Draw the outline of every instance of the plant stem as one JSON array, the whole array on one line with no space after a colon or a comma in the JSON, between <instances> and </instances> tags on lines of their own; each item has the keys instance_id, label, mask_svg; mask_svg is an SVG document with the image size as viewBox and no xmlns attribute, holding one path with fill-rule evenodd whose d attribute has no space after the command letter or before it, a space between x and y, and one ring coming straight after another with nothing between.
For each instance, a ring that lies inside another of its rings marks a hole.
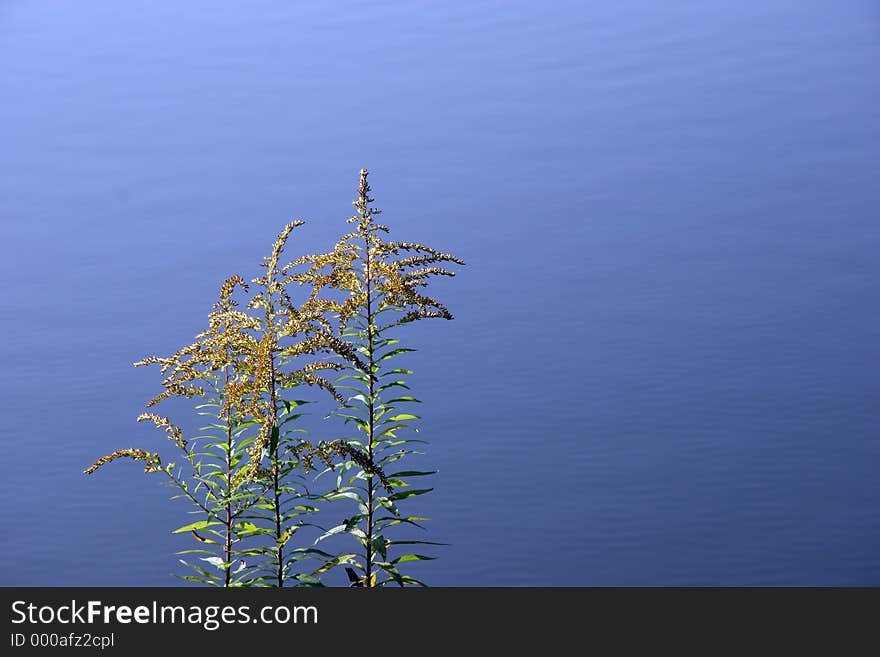
<instances>
[{"instance_id":1,"label":"plant stem","mask_svg":"<svg viewBox=\"0 0 880 657\"><path fill-rule=\"evenodd\" d=\"M279 445L277 442L272 454L273 475L274 512L277 568L277 587L283 587L283 547L281 543L282 529L280 482L279 451ZM270 356L270 418L272 426L276 426L277 420L276 375L274 348ZM274 331L274 324L271 329Z\"/></svg>"},{"instance_id":2,"label":"plant stem","mask_svg":"<svg viewBox=\"0 0 880 657\"><path fill-rule=\"evenodd\" d=\"M277 441L271 456L272 460L273 493L274 499L274 516L276 547L276 565L277 587L283 587L283 548L281 544L282 530L280 483L279 452L279 441ZM276 374L274 338L275 332L274 315L271 297L271 292L267 292L266 326L273 336L273 341L269 355L270 381L269 380L270 413L269 422L273 432L277 422ZM267 287L270 291L274 272L270 270L267 275Z\"/></svg>"},{"instance_id":3,"label":"plant stem","mask_svg":"<svg viewBox=\"0 0 880 657\"><path fill-rule=\"evenodd\" d=\"M373 376L374 356L371 281L371 257L369 232L365 232L365 283L367 298L366 310L367 316L367 331L368 381L368 435L367 454L371 467L373 462L374 408L374 380ZM367 473L367 513L366 542L365 587L372 587L372 571L373 549L372 543L373 525L373 507L374 487L372 473ZM362 212L366 214L367 193L363 191L362 198L364 204Z\"/></svg>"},{"instance_id":4,"label":"plant stem","mask_svg":"<svg viewBox=\"0 0 880 657\"><path fill-rule=\"evenodd\" d=\"M232 504L231 500L232 490L232 437L231 414L231 405L227 410L226 422L227 432L226 467L226 489L227 501L225 507L226 514L225 519L225 544L224 548L225 576L225 587L230 587L231 575L232 531ZM225 386L224 390L228 390L229 382L229 371L227 366L225 369Z\"/></svg>"}]
</instances>

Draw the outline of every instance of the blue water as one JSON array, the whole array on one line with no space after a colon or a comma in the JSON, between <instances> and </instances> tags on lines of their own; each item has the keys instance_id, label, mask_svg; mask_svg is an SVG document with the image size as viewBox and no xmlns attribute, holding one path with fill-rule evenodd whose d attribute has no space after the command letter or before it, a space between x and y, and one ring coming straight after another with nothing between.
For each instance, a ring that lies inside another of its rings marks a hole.
<instances>
[{"instance_id":1,"label":"blue water","mask_svg":"<svg viewBox=\"0 0 880 657\"><path fill-rule=\"evenodd\" d=\"M872 1L540 2L338 2L333 11L277 0L248 3L32 1L0 5L0 332L3 455L0 459L0 585L174 585L175 551L193 546L168 531L186 521L186 506L134 463L117 463L88 478L80 473L95 457L123 446L163 447L161 435L133 420L158 388L159 372L130 365L145 354L168 354L200 331L221 280L234 271L254 277L279 228L294 217L308 220L290 246L297 254L329 247L343 227L362 165L370 168L374 193L394 236L454 252L468 262L459 277L434 289L456 314L455 321L416 324L407 334L415 395L424 400L422 435L430 440L436 490L409 509L431 518L428 538L452 544L410 570L434 585L880 585L880 221L880 12Z\"/></svg>"}]
</instances>

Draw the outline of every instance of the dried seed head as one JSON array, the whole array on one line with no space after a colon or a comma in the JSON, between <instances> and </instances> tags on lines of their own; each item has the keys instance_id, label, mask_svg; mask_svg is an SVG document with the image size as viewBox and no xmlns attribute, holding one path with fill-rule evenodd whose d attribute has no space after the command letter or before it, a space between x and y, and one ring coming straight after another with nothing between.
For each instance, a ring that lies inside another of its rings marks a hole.
<instances>
[{"instance_id":1,"label":"dried seed head","mask_svg":"<svg viewBox=\"0 0 880 657\"><path fill-rule=\"evenodd\" d=\"M154 472L162 469L160 460L158 454L144 451L139 449L130 448L116 451L99 459L92 465L83 472L89 475L104 465L120 458L128 458L146 462L145 472Z\"/></svg>"}]
</instances>

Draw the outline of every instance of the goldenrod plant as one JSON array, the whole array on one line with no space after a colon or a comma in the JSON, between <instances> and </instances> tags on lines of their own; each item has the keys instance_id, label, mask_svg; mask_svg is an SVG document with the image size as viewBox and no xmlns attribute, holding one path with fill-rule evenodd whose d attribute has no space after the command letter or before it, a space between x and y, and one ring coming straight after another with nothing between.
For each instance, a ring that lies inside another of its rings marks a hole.
<instances>
[{"instance_id":1,"label":"goldenrod plant","mask_svg":"<svg viewBox=\"0 0 880 657\"><path fill-rule=\"evenodd\" d=\"M353 349L330 330L318 287L312 287L306 301L296 306L285 289L291 283L308 284L309 276L279 276L278 261L290 233L302 222L292 222L281 231L269 257L264 258L265 275L252 281L253 292L240 276L231 277L221 286L220 297L209 317L209 328L170 357L148 357L134 365L160 364L164 390L146 404L149 408L170 397L197 398L197 413L215 420L188 441L168 418L145 412L137 420L149 420L166 432L186 464L164 463L159 453L129 447L101 458L84 472L90 474L118 457L144 461L146 472L163 473L179 494L190 501L200 520L177 529L175 533L188 533L201 545L180 554L199 555L207 567L181 559L196 573L181 578L215 586L282 586L289 581L311 585L319 582L295 569L297 562L316 556L326 559L329 555L312 547L286 548L298 530L309 524L303 518L317 510L313 503L322 497L310 491L305 476L316 458L329 465L334 454L361 463L366 470L372 471L366 456L342 441L309 442L295 424L307 400L289 398L288 391L314 385L343 400L320 371L342 369L341 362L361 363ZM252 292L245 311L240 309L233 295ZM336 362L308 359L318 353L333 353Z\"/></svg>"},{"instance_id":2,"label":"goldenrod plant","mask_svg":"<svg viewBox=\"0 0 880 657\"><path fill-rule=\"evenodd\" d=\"M149 408L170 397L197 398L199 414L212 416L215 421L189 440L183 437L183 431L166 417L147 412L140 415L137 421L150 421L165 432L186 464L178 466L174 461L164 464L159 453L136 449L123 449L101 458L84 472L90 474L115 459L125 457L146 462L145 471L165 474L178 493L174 497L184 497L192 503L199 520L177 529L176 533L188 532L200 544L200 548L181 551L182 555L209 555L200 557L206 567L181 559L183 563L196 572L191 575L182 575L182 579L218 586L232 586L250 583L239 537L243 514L260 499L243 466L247 462L245 448L254 438L243 439L242 435L250 423L246 420L240 363L243 355L252 350L250 336L247 331L255 326L253 319L235 309L236 303L232 297L235 285L245 285L241 277L233 276L221 286L220 297L209 317L209 328L197 336L194 342L169 357L149 357L137 362L135 366L158 364L165 377L162 383L164 390L146 404Z\"/></svg>"},{"instance_id":3,"label":"goldenrod plant","mask_svg":"<svg viewBox=\"0 0 880 657\"><path fill-rule=\"evenodd\" d=\"M314 504L324 497L311 490L307 476L316 457L329 465L334 454L358 462L368 469L372 467L362 452L340 440L322 441L314 444L302 437L303 431L295 422L303 415L302 408L309 401L289 398L286 392L306 386L316 386L325 390L338 401L343 400L330 381L318 373L328 370L340 370L345 366L338 361L312 360L298 367L304 358L322 353L333 354L344 362L361 363L354 350L331 331L331 323L325 316L332 305L320 297L322 280L296 271L296 261L279 268L279 258L290 234L302 222L292 222L281 231L271 253L262 264L267 273L252 282L258 289L247 306L255 312L262 312L257 330L251 401L247 411L259 428L255 441L250 447L250 476L257 482L263 483L267 492L264 499L254 505L250 513L259 524L248 525L249 534L271 536L271 545L253 551L264 557L262 571L256 578L257 583L270 582L279 588L289 580L308 585L320 584L318 579L295 570L296 563L317 555L326 558L327 554L312 547L286 548L299 530L313 524L303 519L319 510ZM310 290L308 297L299 305L294 304L287 288L295 283Z\"/></svg>"},{"instance_id":4,"label":"goldenrod plant","mask_svg":"<svg viewBox=\"0 0 880 657\"><path fill-rule=\"evenodd\" d=\"M367 457L375 472L348 458L332 466L336 474L336 489L327 498L354 501L357 511L323 534L318 541L347 532L360 544L360 554L346 552L324 565L325 569L343 564L353 586L424 585L422 581L400 572L401 563L434 558L420 553L400 553L400 546L437 545L430 541L392 539L389 530L401 524L422 527L423 517L402 514L398 506L402 501L430 492L433 488L409 484L411 479L429 476L436 472L401 468L405 457L419 452L412 447L423 442L406 434L417 414L400 411L401 406L421 402L403 391L410 390L405 379L412 371L396 365L398 357L415 349L401 346L397 332L402 325L425 318L453 319L448 309L439 301L421 292L433 276L454 276L455 272L440 266L449 263L464 265L460 259L421 244L384 239L390 228L375 221L380 211L373 207L367 169L361 169L355 215L347 219L356 229L342 237L330 253L300 259L311 263L310 277L345 293L333 308L342 338L355 349L361 360L344 362L346 372L337 379L336 389L347 393L346 401L334 415L355 426L358 434L344 439ZM384 480L377 475L378 471L388 476Z\"/></svg>"},{"instance_id":5,"label":"goldenrod plant","mask_svg":"<svg viewBox=\"0 0 880 657\"><path fill-rule=\"evenodd\" d=\"M330 253L301 256L281 266L281 257L291 233L303 223L297 220L285 226L261 264L266 272L249 283L236 274L223 282L206 330L170 357L149 357L134 365L160 365L163 391L147 403L148 409L168 398L196 399L195 411L210 421L190 438L166 417L148 411L137 419L151 422L167 434L180 462L166 462L158 452L127 447L100 458L84 472L90 474L113 460L125 458L143 462L147 473L163 473L179 498L188 499L197 520L173 531L193 537L198 546L180 551L181 562L194 571L181 579L216 586L320 586L322 574L343 565L353 586L424 584L399 570L400 563L432 558L418 553L396 554L398 546L436 543L387 538L390 528L403 524L421 527L422 516L402 515L397 504L433 489L412 487L409 479L431 475L433 471L397 469L419 441L403 434L419 416L397 410L399 405L419 401L403 393L410 370L392 366L390 361L413 349L400 347L394 333L400 326L422 318L453 318L444 305L420 292L431 277L455 275L437 264L463 264L459 259L419 244L383 240L388 228L375 222L366 170L361 171L354 231L342 237ZM339 420L356 425L359 435L309 441L301 422L305 406L319 400L302 398L302 390L313 387L326 391L323 401L335 400L320 432L335 437L341 427ZM347 532L360 543L361 551L335 554L316 547L325 537ZM339 517L339 502L356 502L358 512L328 531L317 522L318 515ZM313 470L316 460L337 477L330 490L319 490ZM311 526L319 539L303 538ZM319 567L304 567L309 560L318 560Z\"/></svg>"}]
</instances>

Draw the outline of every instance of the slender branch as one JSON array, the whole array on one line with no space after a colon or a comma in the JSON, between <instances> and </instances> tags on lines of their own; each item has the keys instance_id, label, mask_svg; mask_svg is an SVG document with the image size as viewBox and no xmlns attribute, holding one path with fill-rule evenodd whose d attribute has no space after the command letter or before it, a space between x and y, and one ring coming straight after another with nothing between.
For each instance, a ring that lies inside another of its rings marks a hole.
<instances>
[{"instance_id":1,"label":"slender branch","mask_svg":"<svg viewBox=\"0 0 880 657\"><path fill-rule=\"evenodd\" d=\"M269 375L268 391L269 395L269 414L266 420L270 427L270 432L275 430L277 423L277 398L276 394L277 376L275 360L276 354L274 339L276 331L271 293L274 280L274 267L270 266L266 276L266 285L265 330L273 336L268 355ZM284 582L283 563L283 547L281 543L282 534L281 500L280 488L281 478L279 459L279 447L280 439L275 444L271 454L272 464L272 483L274 507L274 532L276 544L276 583L279 588L283 587Z\"/></svg>"},{"instance_id":2,"label":"slender branch","mask_svg":"<svg viewBox=\"0 0 880 657\"><path fill-rule=\"evenodd\" d=\"M218 520L222 520L215 512L210 509L197 498L185 487L183 482L163 468L162 470L181 491L194 503L211 518L212 517Z\"/></svg>"},{"instance_id":3,"label":"slender branch","mask_svg":"<svg viewBox=\"0 0 880 657\"><path fill-rule=\"evenodd\" d=\"M369 233L364 221L365 259L365 276L367 325L368 387L368 434L367 455L370 463L373 464L373 439L375 427L374 402L374 356L372 302L371 255ZM367 480L367 511L365 579L364 586L372 587L373 536L374 484L372 473L367 472L366 476ZM366 205L368 201L367 193L362 183L361 199L364 204L361 212L366 218L367 214Z\"/></svg>"},{"instance_id":4,"label":"slender branch","mask_svg":"<svg viewBox=\"0 0 880 657\"><path fill-rule=\"evenodd\" d=\"M274 502L274 511L277 567L277 587L283 587L283 547L281 543L282 531L281 506L280 493L279 439L275 445L272 455L272 467ZM274 361L274 350L270 355L271 360L270 369L270 389L271 411L270 417L273 428L277 422L275 366Z\"/></svg>"}]
</instances>

